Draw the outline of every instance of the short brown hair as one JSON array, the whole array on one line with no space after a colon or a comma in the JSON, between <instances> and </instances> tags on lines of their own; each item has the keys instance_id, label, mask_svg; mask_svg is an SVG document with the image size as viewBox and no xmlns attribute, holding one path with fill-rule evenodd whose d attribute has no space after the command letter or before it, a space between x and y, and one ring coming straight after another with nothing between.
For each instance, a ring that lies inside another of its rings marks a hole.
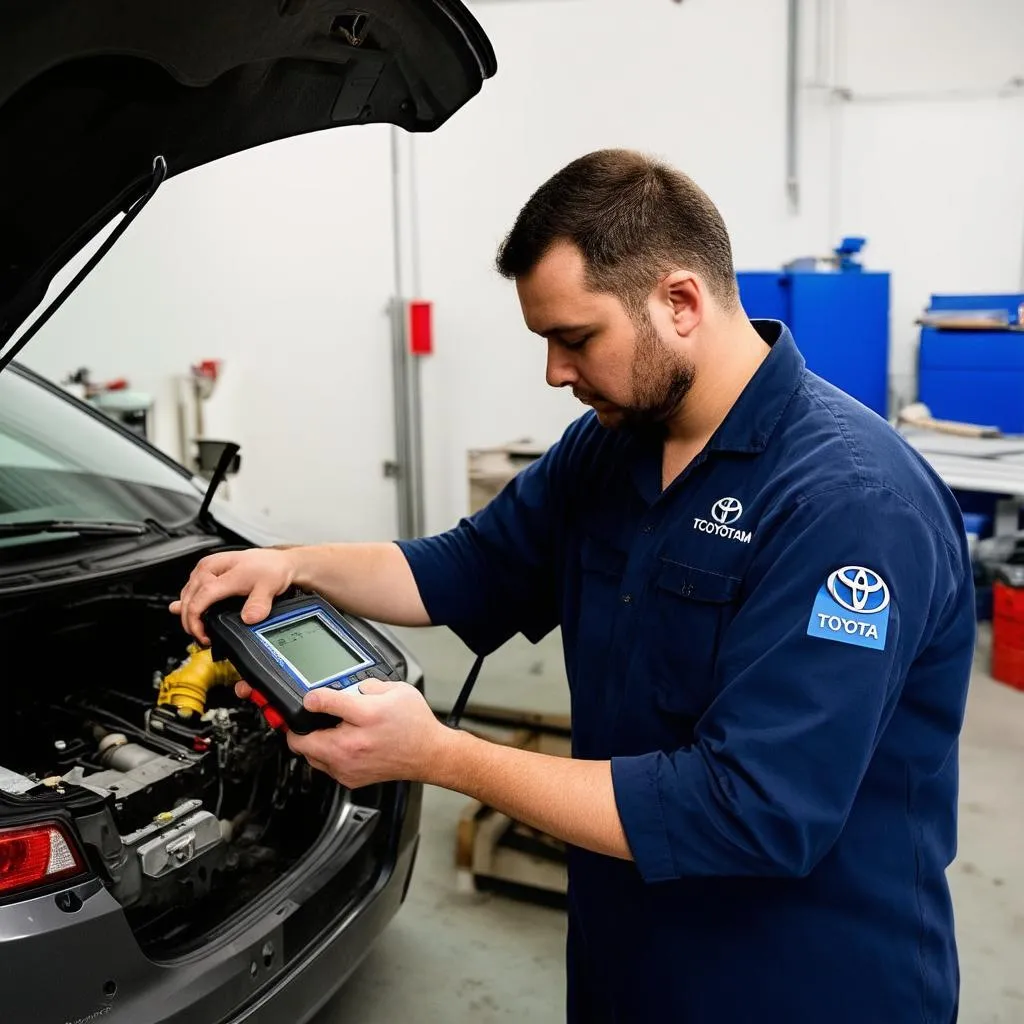
<instances>
[{"instance_id":1,"label":"short brown hair","mask_svg":"<svg viewBox=\"0 0 1024 1024\"><path fill-rule=\"evenodd\" d=\"M633 315L646 311L646 301L660 276L679 266L702 276L712 294L726 309L737 309L739 300L730 240L723 218L708 196L687 175L649 156L629 150L611 149L594 152L569 164L541 186L527 202L497 253L497 270L506 278L515 279L530 273L557 241L570 241L584 255L590 288L617 295Z\"/></svg>"}]
</instances>

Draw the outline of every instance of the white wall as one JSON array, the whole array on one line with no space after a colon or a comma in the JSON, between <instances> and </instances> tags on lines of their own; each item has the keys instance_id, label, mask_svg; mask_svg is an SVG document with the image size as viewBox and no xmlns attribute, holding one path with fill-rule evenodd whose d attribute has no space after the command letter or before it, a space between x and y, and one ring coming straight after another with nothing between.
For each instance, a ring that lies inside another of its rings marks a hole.
<instances>
[{"instance_id":1,"label":"white wall","mask_svg":"<svg viewBox=\"0 0 1024 1024\"><path fill-rule=\"evenodd\" d=\"M906 393L916 334L912 322L932 291L1011 289L1020 285L1024 221L1024 99L972 98L1023 72L1024 4L1011 0L918 0L805 0L801 114L801 208L791 212L784 188L786 0L491 0L473 5L498 54L499 74L438 133L413 139L418 218L419 291L435 302L437 354L422 361L428 529L443 529L466 511L466 450L527 436L550 443L579 411L570 396L545 388L543 343L524 330L512 286L491 270L496 247L532 190L564 163L598 146L636 146L658 153L692 174L720 205L731 229L739 269L774 268L793 256L827 253L843 233L868 235L867 265L894 271L893 368ZM27 361L58 377L84 362L100 376L127 375L139 386L165 394L167 378L200 357L224 357L227 373L210 409L209 431L243 441L247 460L234 492L299 525L306 536L384 537L396 531L394 486L380 477L380 462L393 455L389 339L383 305L393 289L388 129L353 129L282 143L173 181L83 289L27 349ZM835 101L816 81L853 90L851 101ZM818 12L838 43L819 46ZM174 427L161 418L159 440L172 448ZM879 95L909 90L930 96L907 101ZM936 89L969 90L968 97L934 98ZM310 459L303 465L290 457L297 445Z\"/></svg>"},{"instance_id":2,"label":"white wall","mask_svg":"<svg viewBox=\"0 0 1024 1024\"><path fill-rule=\"evenodd\" d=\"M784 190L786 4L784 0L722 0L676 4L666 0L518 0L475 5L500 58L498 76L456 122L434 136L416 138L426 293L436 301L440 351L425 368L429 527L440 530L465 509L465 450L529 435L550 442L579 410L570 397L545 389L543 344L523 328L512 287L491 271L493 253L531 191L560 166L586 151L605 146L636 146L663 156L691 174L720 206L732 233L738 269L772 268L797 255L827 254L843 234L867 234L866 265L894 271L893 368L901 393L908 394L916 336L913 321L932 291L1013 289L1020 286L1024 222L1024 99L873 102L872 95L898 90L985 89L1023 72L1024 5L1017 0L951 0L939 9L929 0L804 0L800 140L801 206L791 213ZM812 83L820 74L828 84L854 90L853 101L838 101Z\"/></svg>"},{"instance_id":3,"label":"white wall","mask_svg":"<svg viewBox=\"0 0 1024 1024\"><path fill-rule=\"evenodd\" d=\"M390 329L386 305L393 291L391 202L389 128L378 126L312 135L241 154L167 182L144 213L68 302L25 349L24 361L57 380L83 364L100 380L126 375L132 386L156 395L155 442L178 455L173 378L204 357L224 360L223 376L209 405L205 433L242 443L243 470L230 486L232 497L286 525L289 534L304 539L374 539L396 533L394 482L382 478L382 463L394 455L391 403Z\"/></svg>"},{"instance_id":4,"label":"white wall","mask_svg":"<svg viewBox=\"0 0 1024 1024\"><path fill-rule=\"evenodd\" d=\"M893 271L891 379L899 396L915 398L918 330L913 322L934 293L1011 292L1024 290L1024 47L1024 4L1018 0L975 0L937 5L931 0L849 0L841 5L843 50L837 63L837 83L852 90L852 99L838 108L841 161L833 183L840 200L842 233L865 233L870 239L870 263ZM1016 90L1005 88L1015 77L1021 82Z\"/></svg>"}]
</instances>

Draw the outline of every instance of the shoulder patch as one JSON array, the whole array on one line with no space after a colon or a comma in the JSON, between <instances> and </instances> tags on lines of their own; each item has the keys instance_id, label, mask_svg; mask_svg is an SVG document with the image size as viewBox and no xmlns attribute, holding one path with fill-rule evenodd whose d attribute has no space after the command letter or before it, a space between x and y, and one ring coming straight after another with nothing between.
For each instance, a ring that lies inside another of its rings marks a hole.
<instances>
[{"instance_id":1,"label":"shoulder patch","mask_svg":"<svg viewBox=\"0 0 1024 1024\"><path fill-rule=\"evenodd\" d=\"M885 650L888 623L891 609L891 596L888 586L877 572L860 566L846 566L831 573L819 590L814 603L807 630L809 636L880 650Z\"/></svg>"}]
</instances>

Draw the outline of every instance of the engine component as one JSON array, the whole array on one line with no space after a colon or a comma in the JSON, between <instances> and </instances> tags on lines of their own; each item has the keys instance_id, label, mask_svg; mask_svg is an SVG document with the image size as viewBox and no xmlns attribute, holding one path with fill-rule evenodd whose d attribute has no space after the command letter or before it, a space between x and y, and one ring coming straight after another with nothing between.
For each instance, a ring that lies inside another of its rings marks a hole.
<instances>
[{"instance_id":1,"label":"engine component","mask_svg":"<svg viewBox=\"0 0 1024 1024\"><path fill-rule=\"evenodd\" d=\"M129 743L127 737L121 733L108 733L100 740L98 749L100 762L107 768L111 768L123 773L130 773L143 765L160 757L158 753L135 743Z\"/></svg>"},{"instance_id":2,"label":"engine component","mask_svg":"<svg viewBox=\"0 0 1024 1024\"><path fill-rule=\"evenodd\" d=\"M181 745L187 749L202 753L211 748L213 730L206 719L206 714L201 718L191 713L188 719L179 717L177 710L173 705L164 705L151 708L145 717L147 732L153 735L158 735Z\"/></svg>"},{"instance_id":3,"label":"engine component","mask_svg":"<svg viewBox=\"0 0 1024 1024\"><path fill-rule=\"evenodd\" d=\"M158 706L169 705L177 709L179 715L186 718L194 714L202 715L205 711L208 691L214 686L234 684L241 677L228 661L213 662L210 650L191 643L188 649L190 655L179 668L167 674L161 684L157 701Z\"/></svg>"},{"instance_id":4,"label":"engine component","mask_svg":"<svg viewBox=\"0 0 1024 1024\"><path fill-rule=\"evenodd\" d=\"M38 784L31 780L0 765L0 791L13 795L20 795L28 791Z\"/></svg>"},{"instance_id":5,"label":"engine component","mask_svg":"<svg viewBox=\"0 0 1024 1024\"><path fill-rule=\"evenodd\" d=\"M221 824L210 812L203 809L200 800L192 798L172 810L158 814L155 819L133 833L119 837L109 818L101 814L81 823L83 834L101 853L111 877L113 894L123 906L175 904L184 896L183 887L191 890L188 895L192 898L199 897L209 890L213 873L223 865L227 849L223 837Z\"/></svg>"},{"instance_id":6,"label":"engine component","mask_svg":"<svg viewBox=\"0 0 1024 1024\"><path fill-rule=\"evenodd\" d=\"M176 800L201 794L212 781L212 762L208 762L208 756L185 753L175 756L160 755L131 743L108 749L107 754L123 753L131 746L142 753L129 751L126 759L139 759L139 763L125 771L114 768L88 774L80 764L62 777L62 783L80 786L105 797L112 797L118 814L118 822L122 829L135 829L151 819L158 810L174 805Z\"/></svg>"},{"instance_id":7,"label":"engine component","mask_svg":"<svg viewBox=\"0 0 1024 1024\"><path fill-rule=\"evenodd\" d=\"M213 814L203 809L200 800L189 800L171 811L162 813L149 825L123 838L125 849L135 852L141 873L157 880L191 861L223 842L220 824Z\"/></svg>"}]
</instances>

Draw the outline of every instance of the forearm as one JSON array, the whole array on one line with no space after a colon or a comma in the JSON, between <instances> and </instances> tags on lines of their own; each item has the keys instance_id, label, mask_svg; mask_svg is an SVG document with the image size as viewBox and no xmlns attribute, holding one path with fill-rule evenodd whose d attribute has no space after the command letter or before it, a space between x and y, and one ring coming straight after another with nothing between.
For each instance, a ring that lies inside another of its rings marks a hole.
<instances>
[{"instance_id":1,"label":"forearm","mask_svg":"<svg viewBox=\"0 0 1024 1024\"><path fill-rule=\"evenodd\" d=\"M403 626L427 626L431 624L414 576L401 549L393 543L374 543L370 544L337 544L289 548L294 561L295 582L298 586L320 593L339 607L355 615L385 623Z\"/></svg>"},{"instance_id":2,"label":"forearm","mask_svg":"<svg viewBox=\"0 0 1024 1024\"><path fill-rule=\"evenodd\" d=\"M465 732L451 731L442 753L429 768L423 781L463 793L517 820L573 845L624 860L632 858L615 800L610 762L579 760L536 753L488 742Z\"/></svg>"}]
</instances>

